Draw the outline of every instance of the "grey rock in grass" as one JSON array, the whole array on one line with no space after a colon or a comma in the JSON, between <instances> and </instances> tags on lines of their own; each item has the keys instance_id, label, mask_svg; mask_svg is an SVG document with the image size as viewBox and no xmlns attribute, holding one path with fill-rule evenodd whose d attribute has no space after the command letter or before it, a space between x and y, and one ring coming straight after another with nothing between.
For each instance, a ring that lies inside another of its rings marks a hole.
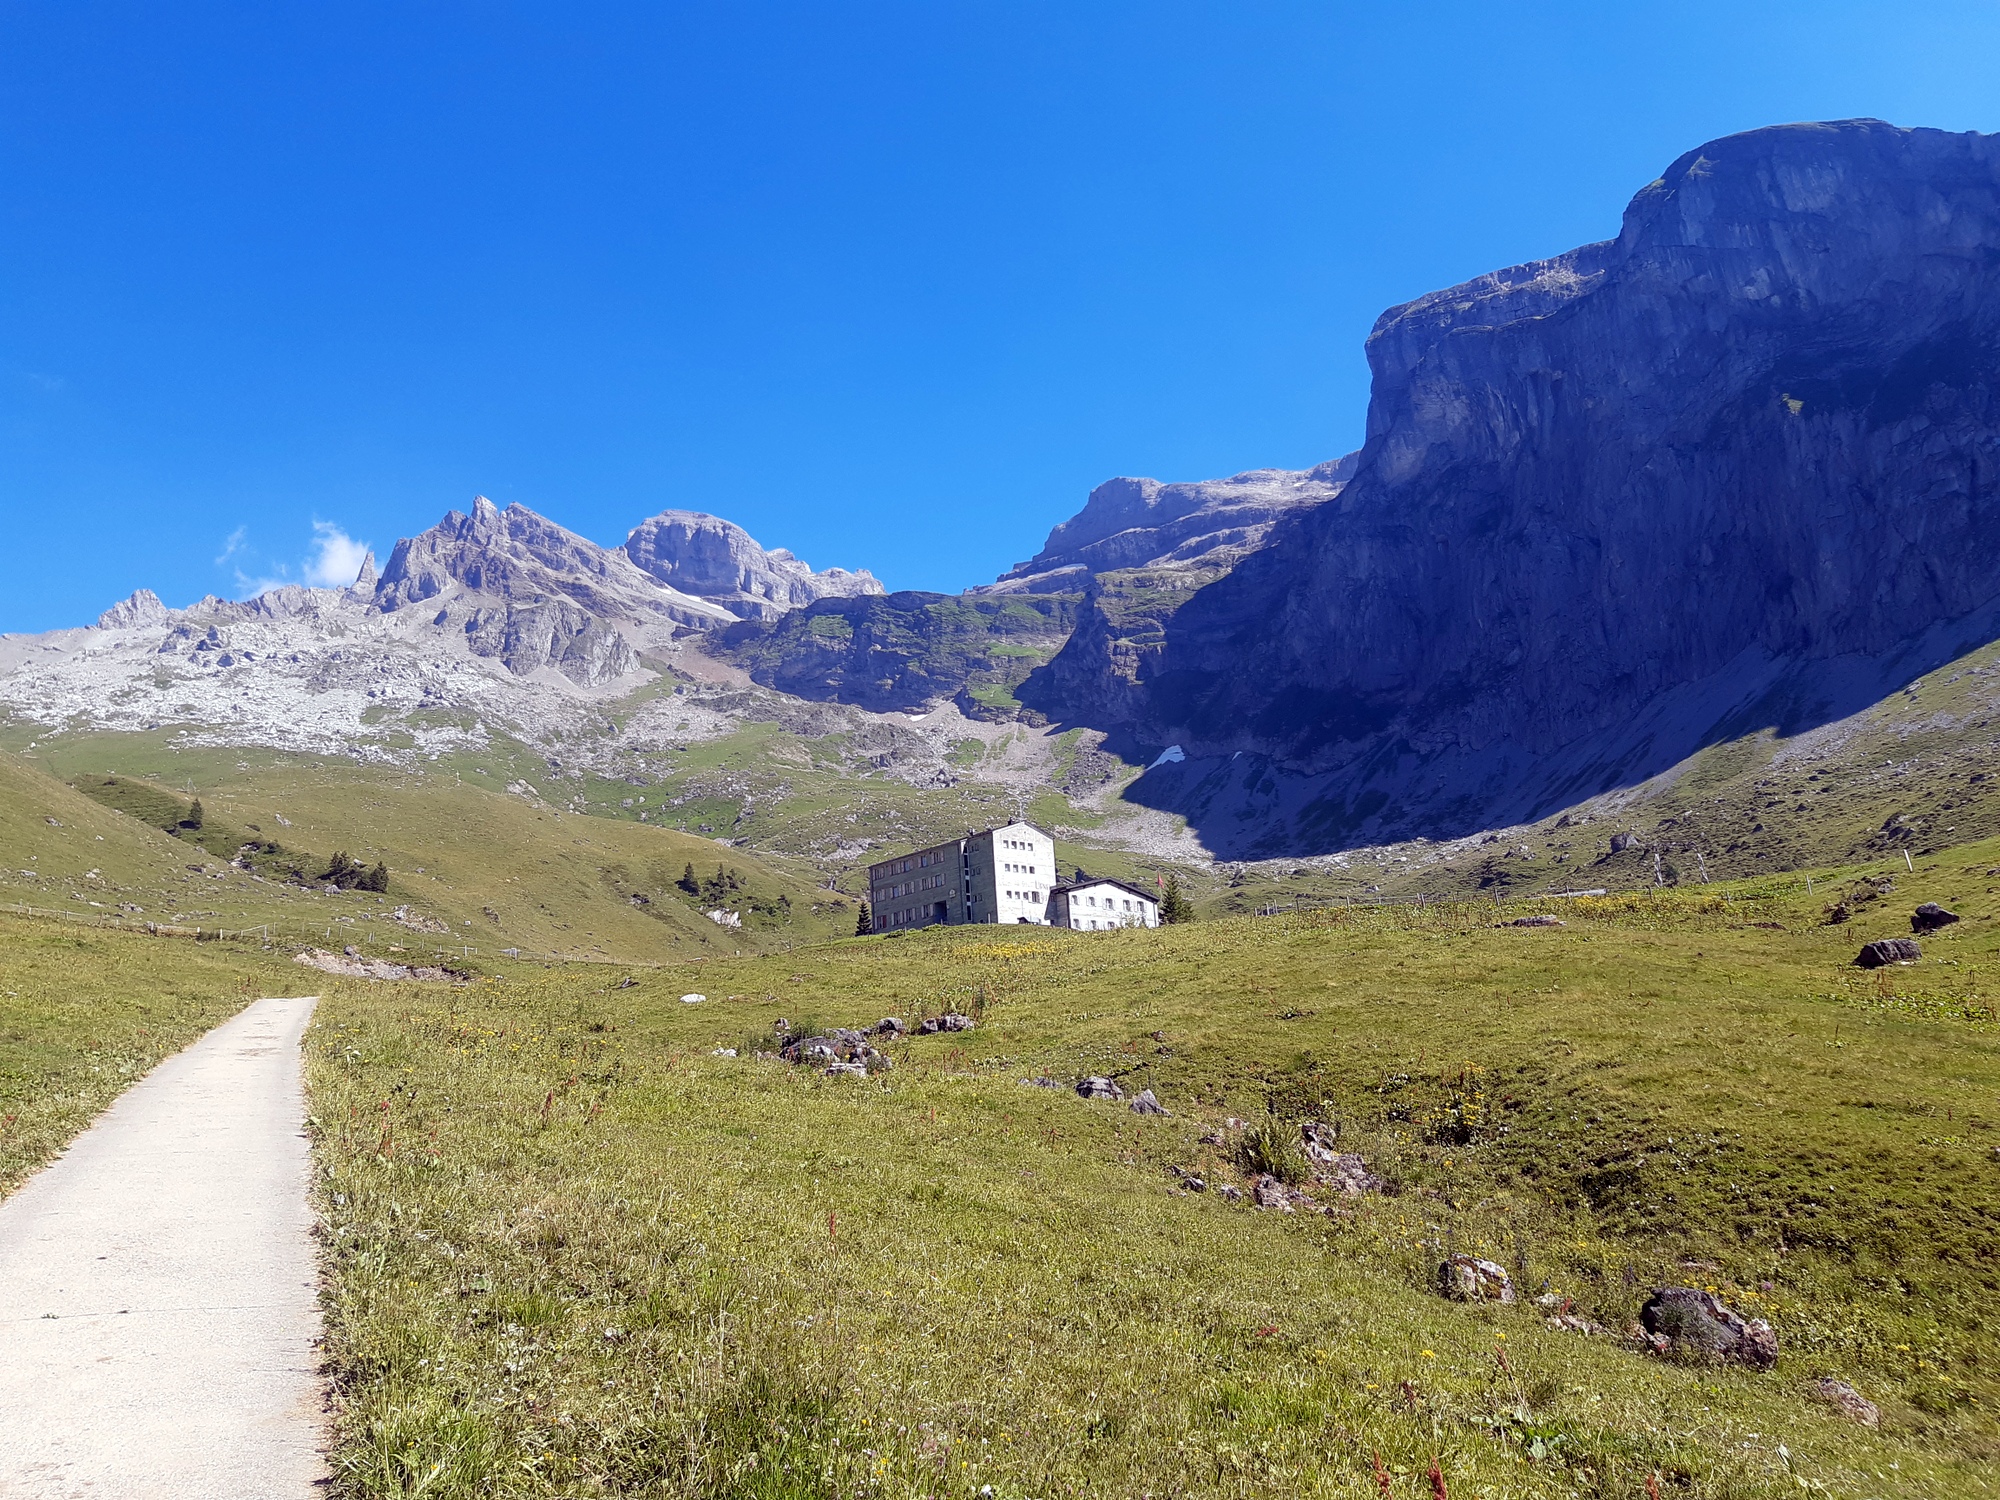
<instances>
[{"instance_id":1,"label":"grey rock in grass","mask_svg":"<svg viewBox=\"0 0 2000 1500\"><path fill-rule=\"evenodd\" d=\"M1310 1161L1322 1165L1331 1165L1339 1159L1337 1127L1327 1123L1309 1120L1300 1121L1301 1149Z\"/></svg>"},{"instance_id":2,"label":"grey rock in grass","mask_svg":"<svg viewBox=\"0 0 2000 1500\"><path fill-rule=\"evenodd\" d=\"M1561 919L1549 914L1538 914L1514 919L1506 925L1531 928L1550 927L1562 927L1566 925Z\"/></svg>"},{"instance_id":3,"label":"grey rock in grass","mask_svg":"<svg viewBox=\"0 0 2000 1500\"><path fill-rule=\"evenodd\" d=\"M1567 1331L1590 1335L1599 1334L1604 1331L1600 1326L1572 1313L1558 1313L1547 1318L1546 1323L1551 1331Z\"/></svg>"},{"instance_id":4,"label":"grey rock in grass","mask_svg":"<svg viewBox=\"0 0 2000 1500\"><path fill-rule=\"evenodd\" d=\"M1763 1370L1775 1365L1779 1348L1775 1332L1764 1319L1745 1319L1706 1290L1684 1287L1668 1287L1657 1290L1641 1309L1640 1324L1657 1350L1664 1339L1669 1350L1705 1355Z\"/></svg>"},{"instance_id":5,"label":"grey rock in grass","mask_svg":"<svg viewBox=\"0 0 2000 1500\"><path fill-rule=\"evenodd\" d=\"M1280 1179L1269 1175L1260 1175L1253 1183L1254 1200L1257 1207L1287 1212L1293 1211L1293 1194Z\"/></svg>"},{"instance_id":6,"label":"grey rock in grass","mask_svg":"<svg viewBox=\"0 0 2000 1500\"><path fill-rule=\"evenodd\" d=\"M1218 1191L1218 1195L1228 1202L1234 1203L1242 1201L1243 1195L1240 1189L1231 1184L1225 1184Z\"/></svg>"},{"instance_id":7,"label":"grey rock in grass","mask_svg":"<svg viewBox=\"0 0 2000 1500\"><path fill-rule=\"evenodd\" d=\"M1094 1100L1118 1100L1124 1098L1124 1091L1114 1080L1100 1076L1089 1076L1079 1080L1074 1089L1080 1098Z\"/></svg>"},{"instance_id":8,"label":"grey rock in grass","mask_svg":"<svg viewBox=\"0 0 2000 1500\"><path fill-rule=\"evenodd\" d=\"M937 1017L929 1018L922 1022L918 1029L921 1034L955 1033L976 1029L976 1024L971 1018L959 1013L946 1013Z\"/></svg>"},{"instance_id":9,"label":"grey rock in grass","mask_svg":"<svg viewBox=\"0 0 2000 1500\"><path fill-rule=\"evenodd\" d=\"M1355 1197L1383 1191L1387 1185L1383 1178L1371 1170L1359 1154L1343 1153L1336 1157L1329 1171L1321 1173L1319 1180L1348 1197Z\"/></svg>"},{"instance_id":10,"label":"grey rock in grass","mask_svg":"<svg viewBox=\"0 0 2000 1500\"><path fill-rule=\"evenodd\" d=\"M1937 904L1927 902L1918 906L1911 918L1912 931L1920 934L1927 934L1961 921L1959 916Z\"/></svg>"},{"instance_id":11,"label":"grey rock in grass","mask_svg":"<svg viewBox=\"0 0 2000 1500\"><path fill-rule=\"evenodd\" d=\"M1454 1254L1441 1263L1438 1272L1439 1288L1443 1295L1455 1301L1513 1303L1517 1298L1510 1274L1497 1263L1467 1254Z\"/></svg>"},{"instance_id":12,"label":"grey rock in grass","mask_svg":"<svg viewBox=\"0 0 2000 1500\"><path fill-rule=\"evenodd\" d=\"M867 1077L869 1072L868 1066L861 1062L834 1061L827 1064L823 1071L828 1076Z\"/></svg>"},{"instance_id":13,"label":"grey rock in grass","mask_svg":"<svg viewBox=\"0 0 2000 1500\"><path fill-rule=\"evenodd\" d=\"M1831 1377L1821 1377L1812 1387L1814 1394L1860 1425L1877 1430L1881 1423L1880 1409L1847 1382Z\"/></svg>"},{"instance_id":14,"label":"grey rock in grass","mask_svg":"<svg viewBox=\"0 0 2000 1500\"><path fill-rule=\"evenodd\" d=\"M1068 1087L1058 1080L1045 1076L1021 1079L1021 1085L1048 1089L1061 1090Z\"/></svg>"},{"instance_id":15,"label":"grey rock in grass","mask_svg":"<svg viewBox=\"0 0 2000 1500\"><path fill-rule=\"evenodd\" d=\"M1854 962L1856 966L1872 969L1895 964L1919 961L1922 955L1920 945L1912 938L1893 938L1870 942L1861 949Z\"/></svg>"},{"instance_id":16,"label":"grey rock in grass","mask_svg":"<svg viewBox=\"0 0 2000 1500\"><path fill-rule=\"evenodd\" d=\"M1622 832L1612 835L1610 842L1610 852L1614 854L1621 853L1636 846L1638 842L1637 835L1627 832Z\"/></svg>"},{"instance_id":17,"label":"grey rock in grass","mask_svg":"<svg viewBox=\"0 0 2000 1500\"><path fill-rule=\"evenodd\" d=\"M1133 1113L1155 1116L1167 1116L1170 1112L1162 1106L1150 1088L1143 1091L1131 1101L1128 1107Z\"/></svg>"},{"instance_id":18,"label":"grey rock in grass","mask_svg":"<svg viewBox=\"0 0 2000 1500\"><path fill-rule=\"evenodd\" d=\"M1183 1185L1187 1191L1200 1193L1207 1191L1207 1183L1201 1176L1190 1175L1183 1178Z\"/></svg>"},{"instance_id":19,"label":"grey rock in grass","mask_svg":"<svg viewBox=\"0 0 2000 1500\"><path fill-rule=\"evenodd\" d=\"M907 1034L908 1028L905 1022L899 1017L886 1017L877 1022L873 1029L876 1034L891 1036L901 1036Z\"/></svg>"}]
</instances>

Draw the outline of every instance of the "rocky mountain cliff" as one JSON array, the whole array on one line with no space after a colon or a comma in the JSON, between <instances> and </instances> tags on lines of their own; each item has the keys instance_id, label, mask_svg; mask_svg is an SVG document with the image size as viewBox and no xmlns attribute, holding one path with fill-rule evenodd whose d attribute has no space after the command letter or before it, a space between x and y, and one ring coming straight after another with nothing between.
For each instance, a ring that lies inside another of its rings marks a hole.
<instances>
[{"instance_id":1,"label":"rocky mountain cliff","mask_svg":"<svg viewBox=\"0 0 2000 1500\"><path fill-rule=\"evenodd\" d=\"M919 710L949 698L969 717L991 720L1013 719L1022 707L1012 689L1061 647L1076 620L1077 595L1069 594L993 597L901 591L884 596L821 600L773 620L746 620L702 639L704 653L744 668L757 684L813 701L851 704L878 712Z\"/></svg>"},{"instance_id":2,"label":"rocky mountain cliff","mask_svg":"<svg viewBox=\"0 0 2000 1500\"><path fill-rule=\"evenodd\" d=\"M668 587L647 575L624 553L600 547L516 503L503 511L479 496L470 516L454 511L425 533L399 541L372 594L375 607L384 613L437 602L433 626L459 628L474 655L499 659L519 676L549 665L578 683L594 685L626 674L636 662L621 625L710 629L736 618L715 604Z\"/></svg>"},{"instance_id":3,"label":"rocky mountain cliff","mask_svg":"<svg viewBox=\"0 0 2000 1500\"><path fill-rule=\"evenodd\" d=\"M1041 552L1016 566L995 583L971 592L1081 592L1092 575L1129 568L1179 566L1224 568L1261 546L1278 519L1336 498L1351 473L1356 454L1303 471L1255 470L1218 480L1168 483L1146 478L1114 478L1094 488L1079 514L1053 528Z\"/></svg>"},{"instance_id":4,"label":"rocky mountain cliff","mask_svg":"<svg viewBox=\"0 0 2000 1500\"><path fill-rule=\"evenodd\" d=\"M642 571L668 587L719 603L741 618L773 619L823 598L881 595L885 590L869 571L835 568L817 573L786 549L764 549L740 526L707 513L669 509L645 521L629 535L623 550Z\"/></svg>"},{"instance_id":5,"label":"rocky mountain cliff","mask_svg":"<svg viewBox=\"0 0 2000 1500\"><path fill-rule=\"evenodd\" d=\"M2000 138L1852 121L1757 130L1692 150L1633 198L1618 238L1430 295L1382 315L1367 345L1374 379L1366 442L1340 495L1279 521L1270 541L1137 642L1090 618L1023 696L1075 722L1116 725L1137 742L1184 747L1131 794L1177 807L1258 847L1297 849L1511 822L1662 770L1703 745L1764 725L1792 729L1827 719L1991 636L2000 579Z\"/></svg>"}]
</instances>

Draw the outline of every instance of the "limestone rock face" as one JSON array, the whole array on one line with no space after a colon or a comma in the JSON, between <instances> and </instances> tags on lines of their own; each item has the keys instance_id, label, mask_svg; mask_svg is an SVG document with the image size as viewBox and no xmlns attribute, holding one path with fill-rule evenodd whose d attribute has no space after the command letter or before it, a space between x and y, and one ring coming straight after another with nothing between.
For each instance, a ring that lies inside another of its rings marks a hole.
<instances>
[{"instance_id":1,"label":"limestone rock face","mask_svg":"<svg viewBox=\"0 0 2000 1500\"><path fill-rule=\"evenodd\" d=\"M740 526L707 513L669 509L645 521L630 533L623 550L636 566L657 581L682 592L715 601L740 617L772 619L822 598L883 594L883 586L866 570L832 569L817 573L785 549L764 549Z\"/></svg>"},{"instance_id":2,"label":"limestone rock face","mask_svg":"<svg viewBox=\"0 0 2000 1500\"><path fill-rule=\"evenodd\" d=\"M1446 834L1533 815L1642 778L1723 735L1822 722L1839 696L2000 632L2000 138L1862 121L1772 127L1692 150L1633 198L1618 238L1438 292L1383 314L1367 344L1374 380L1366 442L1338 496L1280 518L1265 545L1185 603L1117 672L1132 685L1108 704L1063 702L1060 716L1087 723L1119 716L1142 742L1186 748L1160 803L1288 831L1278 844L1333 846L1367 835ZM1106 649L1106 632L1079 629L1066 653Z\"/></svg>"},{"instance_id":3,"label":"limestone rock face","mask_svg":"<svg viewBox=\"0 0 2000 1500\"><path fill-rule=\"evenodd\" d=\"M374 606L383 613L436 603L439 621L461 629L473 654L500 659L517 676L550 667L583 686L597 686L633 669L637 657L619 628L622 623L704 629L735 623L735 617L719 606L663 586L639 570L624 553L599 546L517 504L503 511L481 496L469 516L454 510L420 536L400 540L374 588Z\"/></svg>"},{"instance_id":4,"label":"limestone rock face","mask_svg":"<svg viewBox=\"0 0 2000 1500\"><path fill-rule=\"evenodd\" d=\"M125 599L105 610L96 623L100 629L123 629L165 624L169 621L170 612L151 589L141 588Z\"/></svg>"},{"instance_id":5,"label":"limestone rock face","mask_svg":"<svg viewBox=\"0 0 2000 1500\"><path fill-rule=\"evenodd\" d=\"M1090 575L1129 568L1186 565L1227 566L1261 545L1279 518L1329 501L1341 493L1357 454L1302 471L1258 470L1212 481L1165 483L1147 478L1114 478L1094 488L1079 514L1053 528L1041 552L980 591L1067 591L1081 589Z\"/></svg>"}]
</instances>

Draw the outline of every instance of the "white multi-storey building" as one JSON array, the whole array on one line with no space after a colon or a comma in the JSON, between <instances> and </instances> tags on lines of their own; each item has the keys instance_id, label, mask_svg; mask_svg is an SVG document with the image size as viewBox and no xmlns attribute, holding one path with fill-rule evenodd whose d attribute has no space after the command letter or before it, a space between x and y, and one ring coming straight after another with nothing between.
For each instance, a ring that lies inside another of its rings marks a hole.
<instances>
[{"instance_id":1,"label":"white multi-storey building","mask_svg":"<svg viewBox=\"0 0 2000 1500\"><path fill-rule=\"evenodd\" d=\"M997 923L1049 925L1050 896L1057 884L1053 838L1029 824L1017 822L966 836L869 866L869 899L876 932L903 930L935 924Z\"/></svg>"}]
</instances>

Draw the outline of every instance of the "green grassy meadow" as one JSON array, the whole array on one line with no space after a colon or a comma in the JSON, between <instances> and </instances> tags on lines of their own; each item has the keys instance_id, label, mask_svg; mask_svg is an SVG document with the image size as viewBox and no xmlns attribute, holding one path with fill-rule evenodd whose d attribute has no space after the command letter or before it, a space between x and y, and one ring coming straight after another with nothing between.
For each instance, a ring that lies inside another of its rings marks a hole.
<instances>
[{"instance_id":1,"label":"green grassy meadow","mask_svg":"<svg viewBox=\"0 0 2000 1500\"><path fill-rule=\"evenodd\" d=\"M1224 920L1150 932L947 930L635 971L504 966L459 989L330 982L307 1046L339 1430L338 1481L348 1495L1052 1496L1432 1495L1431 1464L1452 1496L1990 1495L2000 1439L1992 1249L2000 1240L2000 1032L1993 1005L1995 846L1971 846L1898 868L1893 891L1829 927L1824 908L1872 867L1683 892L1559 904L1561 929L1494 925L1534 907L1467 902ZM1389 1193L1282 1213L1228 1204L1213 1187L1246 1181L1231 1120L1326 1120L1390 1182ZM1777 1327L1784 1355L1767 1374L1642 1357L1618 1338L1654 1285L1700 1284ZM891 1043L892 1072L833 1079L747 1055L775 1019L847 1025L972 1010L979 1030ZM1908 909L1931 898L1963 914L1912 969L1851 969L1860 942L1907 931ZM1463 1307L1433 1291L1438 1259L1459 1249L1509 1265L1524 1305ZM1173 1115L1155 1120L1021 1080L1092 1072L1155 1089ZM1856 1427L1810 1393L1824 1375L1849 1380L1882 1407L1881 1432ZM1611 1331L1592 1336L1547 1327L1544 1293Z\"/></svg>"},{"instance_id":2,"label":"green grassy meadow","mask_svg":"<svg viewBox=\"0 0 2000 1500\"><path fill-rule=\"evenodd\" d=\"M0 754L0 901L112 918L227 929L267 926L275 940L349 943L372 953L517 949L580 959L661 960L686 952L725 953L788 945L853 931L853 899L825 890L811 866L781 856L765 857L680 831L569 813L513 795L477 773L415 773L267 754L237 763L233 752L183 756L129 737L105 737L108 743L70 749L58 777L49 768ZM387 893L333 892L295 881L294 866L315 872L335 850L391 870ZM678 886L690 864L701 878L727 868L741 877L740 928L721 928ZM278 844L284 853L252 855L250 872L233 868L228 858L244 839ZM196 793L204 803L205 827L176 834L163 826L184 813ZM414 925L393 919L400 906L420 920Z\"/></svg>"}]
</instances>

